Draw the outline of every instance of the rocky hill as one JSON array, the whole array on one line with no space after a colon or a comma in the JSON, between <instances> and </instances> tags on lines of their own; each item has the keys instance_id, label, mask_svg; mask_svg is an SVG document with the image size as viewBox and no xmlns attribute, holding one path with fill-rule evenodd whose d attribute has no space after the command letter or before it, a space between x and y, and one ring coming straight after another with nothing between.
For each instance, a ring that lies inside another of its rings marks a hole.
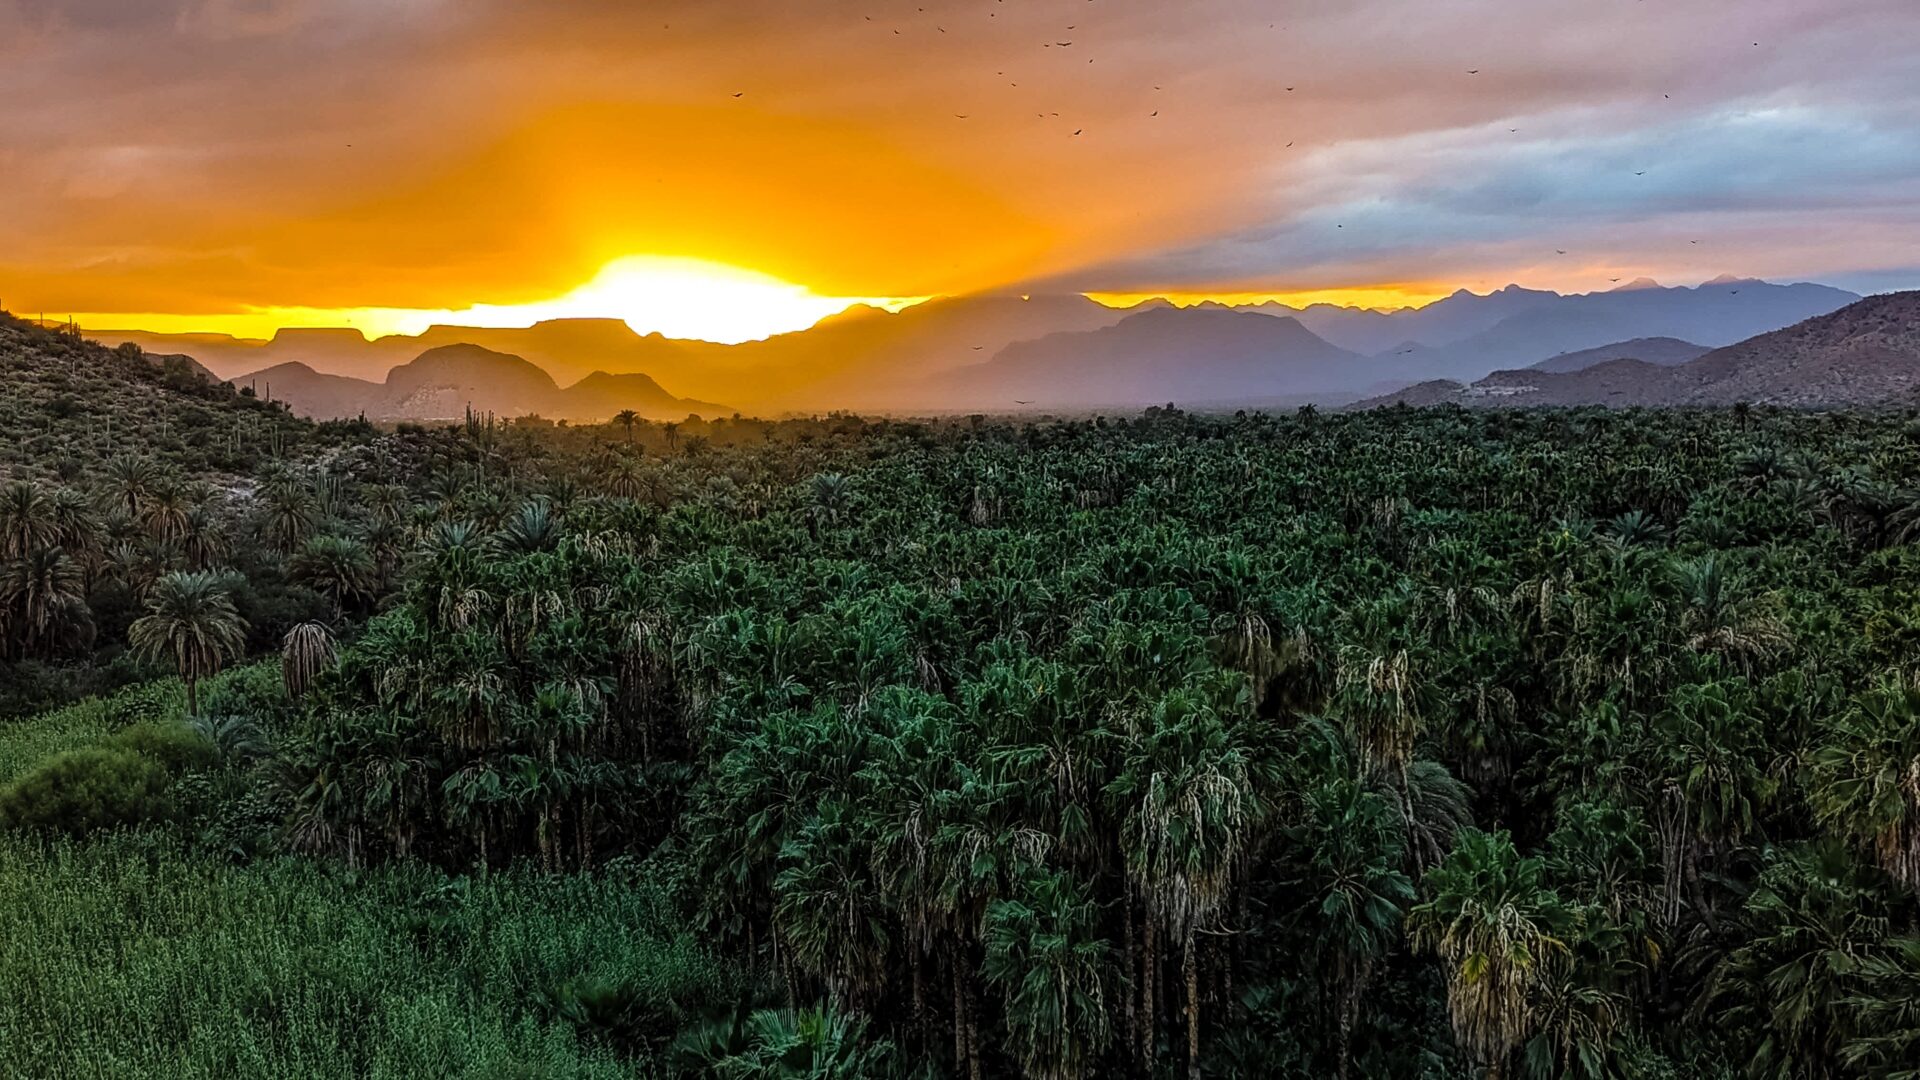
<instances>
[{"instance_id":1,"label":"rocky hill","mask_svg":"<svg viewBox=\"0 0 1920 1080\"><path fill-rule=\"evenodd\" d=\"M1531 365L1531 370L1561 373L1578 371L1609 360L1634 359L1660 366L1671 366L1691 361L1712 350L1708 347L1669 337L1652 337L1629 340L1589 349L1559 354Z\"/></svg>"},{"instance_id":2,"label":"rocky hill","mask_svg":"<svg viewBox=\"0 0 1920 1080\"><path fill-rule=\"evenodd\" d=\"M281 451L309 437L312 425L214 379L187 356L154 356L129 345L113 349L60 329L43 327L0 311L0 480L21 477L74 480L98 473L113 459L133 452L188 475L248 471L263 455Z\"/></svg>"}]
</instances>

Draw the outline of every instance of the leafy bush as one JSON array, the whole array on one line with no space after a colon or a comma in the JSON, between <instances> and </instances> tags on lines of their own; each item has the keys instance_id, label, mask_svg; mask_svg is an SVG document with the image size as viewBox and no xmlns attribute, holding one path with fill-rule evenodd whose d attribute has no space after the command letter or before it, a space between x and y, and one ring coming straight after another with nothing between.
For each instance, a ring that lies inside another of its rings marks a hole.
<instances>
[{"instance_id":1,"label":"leafy bush","mask_svg":"<svg viewBox=\"0 0 1920 1080\"><path fill-rule=\"evenodd\" d=\"M167 792L171 777L168 766L129 748L101 746L65 752L39 765L0 790L0 827L57 829L77 835L119 825L166 819L174 811Z\"/></svg>"},{"instance_id":2,"label":"leafy bush","mask_svg":"<svg viewBox=\"0 0 1920 1080\"><path fill-rule=\"evenodd\" d=\"M213 746L199 732L177 721L161 722L148 721L131 726L106 740L104 744L107 748L128 750L158 763L171 772L213 764L216 758Z\"/></svg>"}]
</instances>

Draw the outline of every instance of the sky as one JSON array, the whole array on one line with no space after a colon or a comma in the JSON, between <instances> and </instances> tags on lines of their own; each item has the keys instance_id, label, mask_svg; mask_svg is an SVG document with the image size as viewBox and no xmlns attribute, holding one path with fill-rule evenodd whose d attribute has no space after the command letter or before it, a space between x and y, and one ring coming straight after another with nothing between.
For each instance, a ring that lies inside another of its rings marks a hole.
<instances>
[{"instance_id":1,"label":"sky","mask_svg":"<svg viewBox=\"0 0 1920 1080\"><path fill-rule=\"evenodd\" d=\"M91 326L266 333L275 325L356 325L375 333L445 321L517 323L552 314L612 314L646 328L733 341L797 327L855 300L887 304L980 290L1082 291L1116 301L1142 296L1320 299L1391 307L1509 283L1586 292L1622 276L1688 283L1726 272L1876 291L1920 286L1920 4L1912 0L825 0L0 0L0 304L20 313L75 314Z\"/></svg>"}]
</instances>

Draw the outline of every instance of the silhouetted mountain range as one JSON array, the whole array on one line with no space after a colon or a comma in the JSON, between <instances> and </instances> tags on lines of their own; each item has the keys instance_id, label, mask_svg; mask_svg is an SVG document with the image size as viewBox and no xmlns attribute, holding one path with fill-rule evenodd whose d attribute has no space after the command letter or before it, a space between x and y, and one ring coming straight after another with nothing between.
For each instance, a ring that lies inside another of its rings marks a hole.
<instances>
[{"instance_id":1,"label":"silhouetted mountain range","mask_svg":"<svg viewBox=\"0 0 1920 1080\"><path fill-rule=\"evenodd\" d=\"M1395 354L1409 346L1420 346L1418 362L1429 366L1491 362L1483 371L1632 338L1671 337L1715 347L1837 309L1860 296L1818 284L1779 285L1725 275L1694 288L1664 287L1644 277L1606 292L1566 295L1511 285L1483 296L1463 289L1424 307L1384 313L1321 304L1298 310L1274 303L1243 309L1296 317L1307 328L1337 346L1368 355Z\"/></svg>"},{"instance_id":2,"label":"silhouetted mountain range","mask_svg":"<svg viewBox=\"0 0 1920 1080\"><path fill-rule=\"evenodd\" d=\"M1613 359L1564 373L1539 369L1497 371L1468 385L1450 381L1430 381L1360 404L1364 407L1401 402L1414 405L1543 406L1601 405L1624 406L1713 406L1745 402L1799 407L1910 404L1920 397L1920 292L1901 292L1866 298L1834 312L1714 350L1686 363L1664 366L1637 359Z\"/></svg>"},{"instance_id":3,"label":"silhouetted mountain range","mask_svg":"<svg viewBox=\"0 0 1920 1080\"><path fill-rule=\"evenodd\" d=\"M874 412L1090 408L1172 401L1185 405L1256 405L1313 400L1334 404L1437 378L1466 382L1499 370L1542 364L1549 373L1629 355L1659 365L1688 360L1687 350L1723 346L1841 308L1857 296L1818 284L1779 285L1728 277L1693 288L1667 288L1639 279L1611 291L1569 296L1512 286L1484 295L1462 291L1421 309L1383 313L1320 305L1298 310L1274 303L1233 310L1214 303L1181 309L1157 300L1122 311L1076 295L980 295L938 299L897 312L854 307L805 330L732 346L638 334L616 319L568 319L508 329L436 326L418 335L368 339L352 329L286 330L263 342L212 335L98 334L109 343L130 339L152 351L188 353L222 376L272 377L275 395L314 415L400 416L409 409L443 410L463 396L497 412L590 418L633 406L652 415L713 409L716 399L761 414L852 409ZM551 389L495 363L465 374L433 361L434 389L389 390L389 373L436 349L459 345L481 350L449 356L505 355L537 369L556 384ZM646 377L646 385L616 386L593 374ZM661 385L690 396L684 408Z\"/></svg>"},{"instance_id":4,"label":"silhouetted mountain range","mask_svg":"<svg viewBox=\"0 0 1920 1080\"><path fill-rule=\"evenodd\" d=\"M1431 378L1473 379L1495 370L1527 366L1548 357L1638 338L1669 337L1710 347L1726 345L1835 310L1860 298L1857 294L1814 284L1774 285L1762 282L1728 280L1695 288L1665 288L1653 285L1606 292L1530 299L1523 308L1462 339L1438 345L1425 345L1392 353L1393 378L1403 381Z\"/></svg>"},{"instance_id":5,"label":"silhouetted mountain range","mask_svg":"<svg viewBox=\"0 0 1920 1080\"><path fill-rule=\"evenodd\" d=\"M952 407L1003 410L1014 408L1065 409L1142 406L1171 402L1194 407L1285 404L1346 393L1367 380L1368 359L1329 344L1292 319L1221 309L1152 308L1128 316L1116 324L1091 331L1057 333L1007 347L991 360L929 380L926 397Z\"/></svg>"},{"instance_id":6,"label":"silhouetted mountain range","mask_svg":"<svg viewBox=\"0 0 1920 1080\"><path fill-rule=\"evenodd\" d=\"M393 369L381 383L321 373L302 363L288 362L233 380L237 385L252 386L259 395L288 403L299 414L317 417L364 416L376 420L461 418L469 411L510 416L533 414L584 421L603 421L628 408L649 419L679 420L693 413L713 418L734 411L724 406L672 396L648 375L596 372L563 390L545 370L521 357L465 343L435 347Z\"/></svg>"}]
</instances>

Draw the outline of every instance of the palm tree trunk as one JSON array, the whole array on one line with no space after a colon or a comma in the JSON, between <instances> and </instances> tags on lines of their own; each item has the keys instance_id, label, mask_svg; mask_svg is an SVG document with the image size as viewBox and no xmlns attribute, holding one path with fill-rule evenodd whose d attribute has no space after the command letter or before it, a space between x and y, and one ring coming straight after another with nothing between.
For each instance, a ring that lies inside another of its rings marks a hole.
<instances>
[{"instance_id":1,"label":"palm tree trunk","mask_svg":"<svg viewBox=\"0 0 1920 1080\"><path fill-rule=\"evenodd\" d=\"M1190 1080L1200 1080L1199 1048L1200 1042L1200 1014L1197 945L1194 929L1189 927L1186 932L1183 950L1183 970L1186 992L1186 1010L1188 1073Z\"/></svg>"},{"instance_id":2,"label":"palm tree trunk","mask_svg":"<svg viewBox=\"0 0 1920 1080\"><path fill-rule=\"evenodd\" d=\"M966 983L967 989L967 1003L966 1018L969 1080L982 1080L982 1058L979 1019L980 1006L977 987L972 979L967 979Z\"/></svg>"},{"instance_id":3,"label":"palm tree trunk","mask_svg":"<svg viewBox=\"0 0 1920 1080\"><path fill-rule=\"evenodd\" d=\"M962 969L959 962L958 949L953 949L951 965L952 975L954 1042L954 1071L956 1076L964 1072L967 1062L967 1049L965 1016L966 1010Z\"/></svg>"},{"instance_id":4,"label":"palm tree trunk","mask_svg":"<svg viewBox=\"0 0 1920 1080\"><path fill-rule=\"evenodd\" d=\"M1123 899L1124 919L1123 939L1124 945L1124 970L1130 980L1136 978L1137 947L1133 904L1130 896ZM1130 992L1125 994L1124 1019L1125 1040L1132 1045L1137 1038L1137 996Z\"/></svg>"},{"instance_id":5,"label":"palm tree trunk","mask_svg":"<svg viewBox=\"0 0 1920 1080\"><path fill-rule=\"evenodd\" d=\"M911 972L912 1024L916 1039L924 1044L926 1036L926 1013L927 1009L924 964L922 952L917 946L912 948L909 959Z\"/></svg>"},{"instance_id":6,"label":"palm tree trunk","mask_svg":"<svg viewBox=\"0 0 1920 1080\"><path fill-rule=\"evenodd\" d=\"M1708 900L1699 870L1699 844L1690 840L1686 850L1684 866L1685 877L1692 904L1710 930L1717 931L1717 922L1712 906Z\"/></svg>"},{"instance_id":7,"label":"palm tree trunk","mask_svg":"<svg viewBox=\"0 0 1920 1080\"><path fill-rule=\"evenodd\" d=\"M182 677L185 684L187 699L188 717L197 716L199 712L197 694L197 678L190 673Z\"/></svg>"},{"instance_id":8,"label":"palm tree trunk","mask_svg":"<svg viewBox=\"0 0 1920 1080\"><path fill-rule=\"evenodd\" d=\"M1157 1021L1154 1004L1154 987L1158 977L1158 969L1155 953L1155 924L1149 912L1143 922L1143 951L1141 977L1141 1025L1140 1054L1143 1074L1150 1074L1154 1056Z\"/></svg>"},{"instance_id":9,"label":"palm tree trunk","mask_svg":"<svg viewBox=\"0 0 1920 1080\"><path fill-rule=\"evenodd\" d=\"M1350 979L1342 978L1337 993L1337 1080L1349 1080L1351 1067L1351 1042L1353 1022L1353 991Z\"/></svg>"}]
</instances>

